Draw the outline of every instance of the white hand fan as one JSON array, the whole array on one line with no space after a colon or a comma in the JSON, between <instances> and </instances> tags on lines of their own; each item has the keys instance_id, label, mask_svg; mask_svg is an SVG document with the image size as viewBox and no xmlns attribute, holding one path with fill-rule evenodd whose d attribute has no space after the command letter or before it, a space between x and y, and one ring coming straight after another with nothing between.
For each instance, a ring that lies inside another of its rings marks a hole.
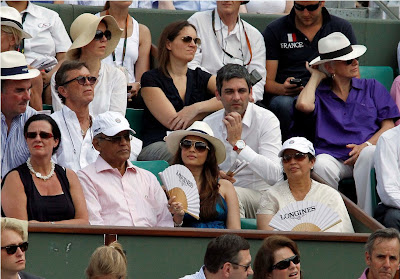
<instances>
[{"instance_id":1,"label":"white hand fan","mask_svg":"<svg viewBox=\"0 0 400 279\"><path fill-rule=\"evenodd\" d=\"M167 168L162 172L159 173L161 179L164 185L167 189L169 196L176 196L176 201L182 203L185 212L193 216L194 218L199 219L200 207L200 199L196 182L192 174L189 169L182 165L177 164Z\"/></svg>"},{"instance_id":2,"label":"white hand fan","mask_svg":"<svg viewBox=\"0 0 400 279\"><path fill-rule=\"evenodd\" d=\"M335 211L323 204L313 201L299 201L297 202L291 203L276 213L269 223L270 226L280 231L325 231L328 229L341 222L339 215Z\"/></svg>"}]
</instances>

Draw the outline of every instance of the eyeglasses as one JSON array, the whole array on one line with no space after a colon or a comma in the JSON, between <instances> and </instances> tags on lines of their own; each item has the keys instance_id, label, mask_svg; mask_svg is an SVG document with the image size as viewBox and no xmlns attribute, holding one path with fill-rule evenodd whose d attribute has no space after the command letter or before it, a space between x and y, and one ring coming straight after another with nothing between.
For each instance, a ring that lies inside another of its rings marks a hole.
<instances>
[{"instance_id":1,"label":"eyeglasses","mask_svg":"<svg viewBox=\"0 0 400 279\"><path fill-rule=\"evenodd\" d=\"M112 34L111 31L107 30L104 31L104 32L100 30L96 30L95 37L94 35L94 40L100 40L105 36L107 40L110 40L112 38Z\"/></svg>"},{"instance_id":2,"label":"eyeglasses","mask_svg":"<svg viewBox=\"0 0 400 279\"><path fill-rule=\"evenodd\" d=\"M130 141L134 138L133 137L130 133L120 136L106 137L101 137L101 139L103 139L107 141L109 141L113 143L120 143L123 137L126 141Z\"/></svg>"},{"instance_id":3,"label":"eyeglasses","mask_svg":"<svg viewBox=\"0 0 400 279\"><path fill-rule=\"evenodd\" d=\"M251 266L251 263L247 265L243 265L236 263L231 262L231 264L237 265L243 267L244 267L245 271L246 273Z\"/></svg>"},{"instance_id":4,"label":"eyeglasses","mask_svg":"<svg viewBox=\"0 0 400 279\"><path fill-rule=\"evenodd\" d=\"M24 242L18 245L11 245L3 247L1 247L1 249L5 249L7 254L10 255L14 255L19 247L23 253L24 252L28 250L28 242Z\"/></svg>"},{"instance_id":5,"label":"eyeglasses","mask_svg":"<svg viewBox=\"0 0 400 279\"><path fill-rule=\"evenodd\" d=\"M87 80L91 86L92 85L97 81L97 78L93 76L89 76L87 77L83 76L79 76L75 78L61 84L60 86L63 86L67 84L76 80L80 85L85 85Z\"/></svg>"},{"instance_id":6,"label":"eyeglasses","mask_svg":"<svg viewBox=\"0 0 400 279\"><path fill-rule=\"evenodd\" d=\"M282 160L284 163L288 163L293 157L296 161L301 161L305 159L308 155L307 153L297 152L299 153L291 154L286 154L282 156Z\"/></svg>"},{"instance_id":7,"label":"eyeglasses","mask_svg":"<svg viewBox=\"0 0 400 279\"><path fill-rule=\"evenodd\" d=\"M197 150L199 152L203 152L207 149L210 150L210 149L206 143L201 141L194 141L186 139L185 139L180 142L180 147L183 149L190 149L193 145L196 151Z\"/></svg>"},{"instance_id":8,"label":"eyeglasses","mask_svg":"<svg viewBox=\"0 0 400 279\"><path fill-rule=\"evenodd\" d=\"M296 264L300 263L300 257L297 255L295 255L291 257L283 260L279 262L272 266L272 270L276 269L281 270L287 269L290 265L290 262L294 262L292 263Z\"/></svg>"},{"instance_id":9,"label":"eyeglasses","mask_svg":"<svg viewBox=\"0 0 400 279\"><path fill-rule=\"evenodd\" d=\"M49 139L53 137L53 134L51 133L49 133L41 131L42 132L36 133L38 132L27 132L26 134L26 138L28 138L32 139L36 138L39 133L40 138L45 139Z\"/></svg>"},{"instance_id":10,"label":"eyeglasses","mask_svg":"<svg viewBox=\"0 0 400 279\"><path fill-rule=\"evenodd\" d=\"M358 58L352 58L354 59L350 59L345 61L347 65L351 65L355 59L356 60L358 61Z\"/></svg>"},{"instance_id":11,"label":"eyeglasses","mask_svg":"<svg viewBox=\"0 0 400 279\"><path fill-rule=\"evenodd\" d=\"M310 5L301 5L295 2L294 3L295 10L296 9L300 11L304 11L306 8L309 12L317 10L320 5L320 2L316 4Z\"/></svg>"},{"instance_id":12,"label":"eyeglasses","mask_svg":"<svg viewBox=\"0 0 400 279\"><path fill-rule=\"evenodd\" d=\"M193 41L197 46L198 48L201 44L201 39L199 38L194 38L190 36L185 36L181 38L183 42L187 43L191 43Z\"/></svg>"}]
</instances>

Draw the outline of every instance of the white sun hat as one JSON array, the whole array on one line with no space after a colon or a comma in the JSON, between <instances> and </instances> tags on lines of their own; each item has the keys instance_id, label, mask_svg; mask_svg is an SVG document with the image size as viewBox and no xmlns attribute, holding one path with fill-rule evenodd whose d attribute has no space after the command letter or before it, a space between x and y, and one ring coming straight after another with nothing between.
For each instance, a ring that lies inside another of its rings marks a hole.
<instances>
[{"instance_id":1,"label":"white sun hat","mask_svg":"<svg viewBox=\"0 0 400 279\"><path fill-rule=\"evenodd\" d=\"M36 69L28 69L28 67L24 54L16 51L8 51L0 53L1 59L1 80L16 80L31 79L36 77L40 75L40 71Z\"/></svg>"},{"instance_id":2,"label":"white sun hat","mask_svg":"<svg viewBox=\"0 0 400 279\"><path fill-rule=\"evenodd\" d=\"M353 59L357 58L361 56L366 52L367 48L362 45L351 45L347 37L343 34L339 32L334 32L323 38L318 41L318 49L320 56L312 60L309 64L310 66L322 64L331 61L344 61Z\"/></svg>"},{"instance_id":3,"label":"white sun hat","mask_svg":"<svg viewBox=\"0 0 400 279\"><path fill-rule=\"evenodd\" d=\"M284 142L284 143L281 150L277 156L282 157L285 150L290 149L291 149L304 153L309 153L315 156L315 151L313 145L310 141L303 137L292 137Z\"/></svg>"},{"instance_id":4,"label":"white sun hat","mask_svg":"<svg viewBox=\"0 0 400 279\"><path fill-rule=\"evenodd\" d=\"M129 122L127 120L121 113L112 111L107 111L96 116L96 117L93 123L93 137L101 133L107 136L114 136L119 133L123 131L129 131L136 135L136 132L130 128Z\"/></svg>"},{"instance_id":5,"label":"white sun hat","mask_svg":"<svg viewBox=\"0 0 400 279\"><path fill-rule=\"evenodd\" d=\"M23 30L22 21L22 19L20 13L15 8L6 6L1 6L0 8L1 22L1 26L9 26L14 28L18 30L22 33L22 35L21 39L25 38L28 39L32 38L32 36Z\"/></svg>"}]
</instances>

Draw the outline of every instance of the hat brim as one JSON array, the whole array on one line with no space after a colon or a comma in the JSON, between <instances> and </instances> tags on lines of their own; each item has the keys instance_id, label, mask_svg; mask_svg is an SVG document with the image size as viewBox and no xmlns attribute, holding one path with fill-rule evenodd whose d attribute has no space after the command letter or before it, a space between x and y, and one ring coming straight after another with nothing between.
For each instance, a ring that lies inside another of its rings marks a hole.
<instances>
[{"instance_id":1,"label":"hat brim","mask_svg":"<svg viewBox=\"0 0 400 279\"><path fill-rule=\"evenodd\" d=\"M220 164L225 161L226 156L226 152L224 144L220 140L215 137L199 132L183 130L177 130L179 131L175 131L168 135L165 139L168 149L169 150L171 154L175 155L179 148L180 142L184 137L189 136L198 136L207 140L208 141L214 146L217 163L218 164Z\"/></svg>"},{"instance_id":2,"label":"hat brim","mask_svg":"<svg viewBox=\"0 0 400 279\"><path fill-rule=\"evenodd\" d=\"M109 56L114 50L117 46L119 42L121 35L123 31L119 28L117 23L113 17L109 15L105 15L107 16L98 17L95 21L91 22L73 42L71 46L67 52L66 55L69 60L75 60L79 59L78 54L79 56L79 49L89 44L93 40L96 33L97 28L100 22L104 20L107 25L107 29L111 31L112 37L107 43L104 55L100 58L103 59Z\"/></svg>"},{"instance_id":3,"label":"hat brim","mask_svg":"<svg viewBox=\"0 0 400 279\"><path fill-rule=\"evenodd\" d=\"M122 130L121 128L118 124L117 126L114 126L102 132L104 135L109 136L114 136L119 133L123 131L129 131L134 134L136 134L136 132L132 129L130 128L126 129L125 126Z\"/></svg>"},{"instance_id":4,"label":"hat brim","mask_svg":"<svg viewBox=\"0 0 400 279\"><path fill-rule=\"evenodd\" d=\"M282 157L284 152L289 149L295 150L306 154L311 153L309 154L313 155L308 148L298 148L288 147L284 149L283 148L280 152L279 150L278 157Z\"/></svg>"},{"instance_id":5,"label":"hat brim","mask_svg":"<svg viewBox=\"0 0 400 279\"><path fill-rule=\"evenodd\" d=\"M13 28L21 32L22 34L21 39L29 39L33 37L28 33L26 32L22 29L16 24L12 22L6 21L2 21L1 24L3 26L8 26Z\"/></svg>"},{"instance_id":6,"label":"hat brim","mask_svg":"<svg viewBox=\"0 0 400 279\"><path fill-rule=\"evenodd\" d=\"M31 79L37 77L39 74L40 76L40 71L36 69L30 69L29 68L28 73L12 75L8 76L1 76L0 79L3 80L18 80Z\"/></svg>"},{"instance_id":7,"label":"hat brim","mask_svg":"<svg viewBox=\"0 0 400 279\"><path fill-rule=\"evenodd\" d=\"M309 64L310 66L323 64L324 63L332 61L344 61L357 58L361 56L366 52L367 48L363 45L352 45L353 51L345 55L331 59L325 59L321 60L320 56L319 56L311 61Z\"/></svg>"}]
</instances>

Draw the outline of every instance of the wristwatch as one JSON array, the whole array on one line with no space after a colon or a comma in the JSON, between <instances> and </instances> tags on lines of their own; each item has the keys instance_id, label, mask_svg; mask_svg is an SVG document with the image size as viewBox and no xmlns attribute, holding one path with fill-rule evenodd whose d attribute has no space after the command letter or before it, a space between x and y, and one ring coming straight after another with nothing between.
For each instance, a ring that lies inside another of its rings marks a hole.
<instances>
[{"instance_id":1,"label":"wristwatch","mask_svg":"<svg viewBox=\"0 0 400 279\"><path fill-rule=\"evenodd\" d=\"M244 149L246 145L244 140L238 140L233 148L234 151L240 150Z\"/></svg>"}]
</instances>

